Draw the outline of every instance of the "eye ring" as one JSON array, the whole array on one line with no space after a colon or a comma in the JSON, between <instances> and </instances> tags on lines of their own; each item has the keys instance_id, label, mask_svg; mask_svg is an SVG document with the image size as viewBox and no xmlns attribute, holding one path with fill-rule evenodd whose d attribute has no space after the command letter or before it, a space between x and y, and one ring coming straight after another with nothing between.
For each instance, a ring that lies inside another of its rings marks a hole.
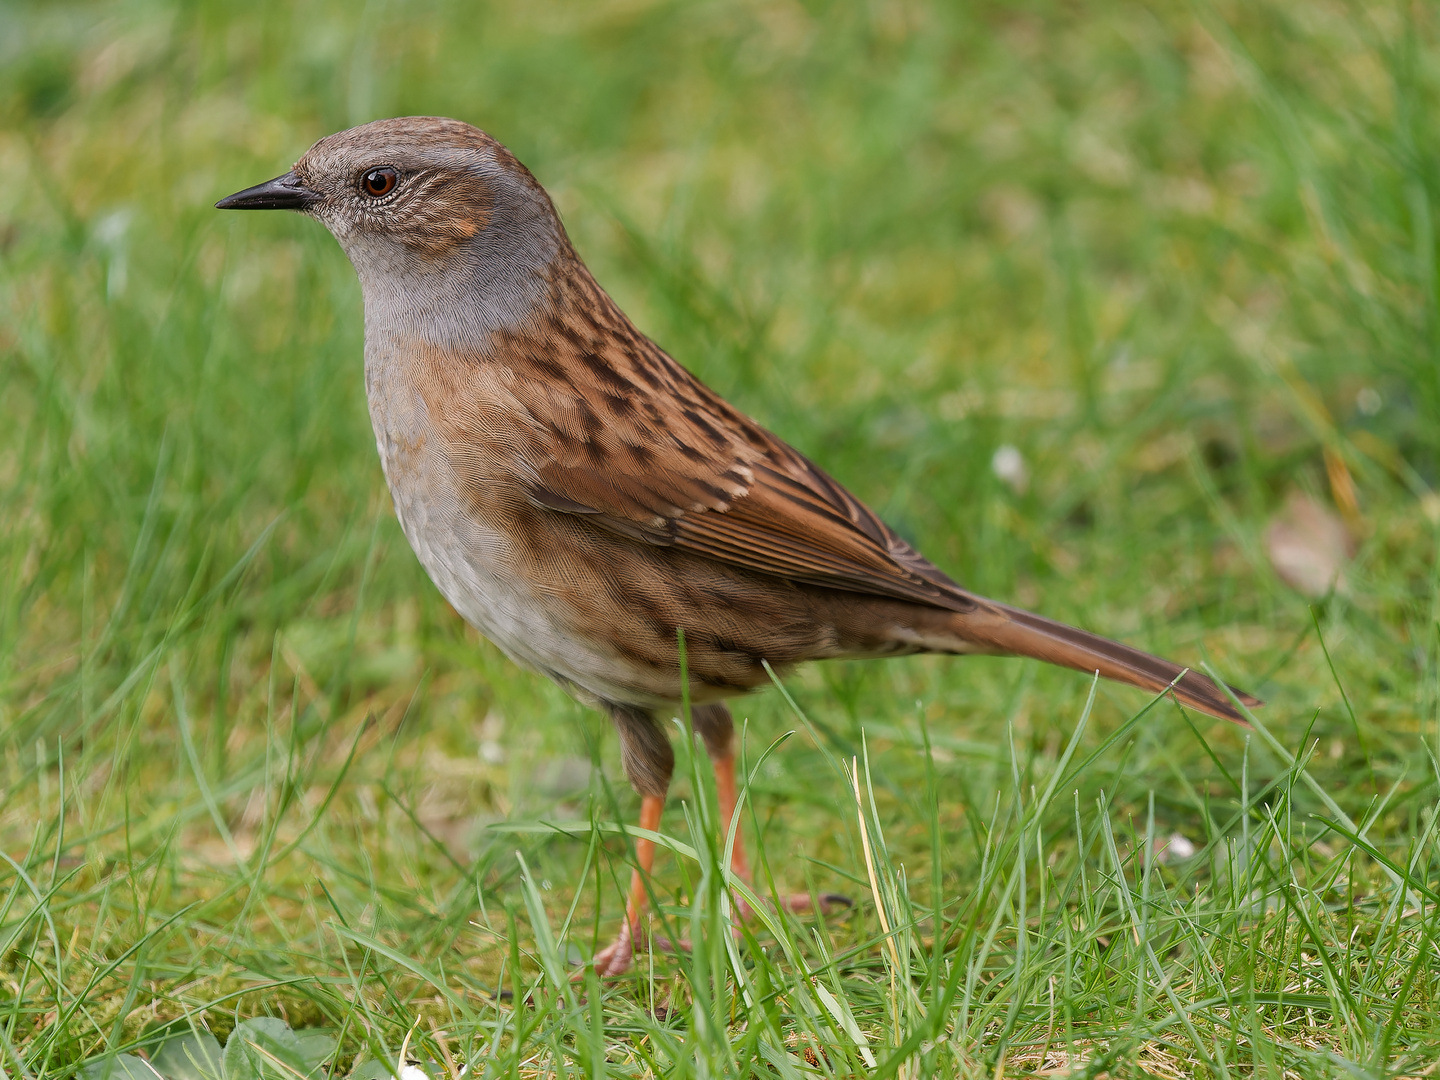
<instances>
[{"instance_id":1,"label":"eye ring","mask_svg":"<svg viewBox=\"0 0 1440 1080\"><path fill-rule=\"evenodd\" d=\"M362 191L368 196L374 198L381 198L391 193L397 185L399 180L399 174L395 169L388 167L380 167L368 170L361 178L360 186Z\"/></svg>"}]
</instances>

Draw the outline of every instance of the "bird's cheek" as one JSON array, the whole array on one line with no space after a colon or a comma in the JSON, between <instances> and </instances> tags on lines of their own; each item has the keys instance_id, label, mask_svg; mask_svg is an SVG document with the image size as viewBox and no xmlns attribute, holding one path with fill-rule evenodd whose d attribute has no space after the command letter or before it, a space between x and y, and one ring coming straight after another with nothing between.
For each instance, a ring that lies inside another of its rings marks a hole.
<instances>
[{"instance_id":1,"label":"bird's cheek","mask_svg":"<svg viewBox=\"0 0 1440 1080\"><path fill-rule=\"evenodd\" d=\"M479 235L488 226L489 214L477 208L445 208L443 212L433 212L426 214L405 231L409 245L425 255L433 257L445 255Z\"/></svg>"}]
</instances>

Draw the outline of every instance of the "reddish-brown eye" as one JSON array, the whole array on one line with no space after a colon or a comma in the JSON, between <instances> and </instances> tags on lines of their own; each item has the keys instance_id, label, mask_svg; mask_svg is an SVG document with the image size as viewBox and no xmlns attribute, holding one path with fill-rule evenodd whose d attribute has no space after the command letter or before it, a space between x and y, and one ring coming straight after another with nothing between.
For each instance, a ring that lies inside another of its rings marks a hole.
<instances>
[{"instance_id":1,"label":"reddish-brown eye","mask_svg":"<svg viewBox=\"0 0 1440 1080\"><path fill-rule=\"evenodd\" d=\"M387 195L394 189L398 182L398 173L393 168L383 167L370 170L362 176L362 188L367 195L377 198Z\"/></svg>"}]
</instances>

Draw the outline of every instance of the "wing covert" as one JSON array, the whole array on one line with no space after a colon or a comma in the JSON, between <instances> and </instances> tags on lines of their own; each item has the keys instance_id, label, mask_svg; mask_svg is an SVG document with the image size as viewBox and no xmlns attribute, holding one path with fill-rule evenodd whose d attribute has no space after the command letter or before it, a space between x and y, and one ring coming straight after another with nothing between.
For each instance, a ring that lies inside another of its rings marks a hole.
<instances>
[{"instance_id":1,"label":"wing covert","mask_svg":"<svg viewBox=\"0 0 1440 1080\"><path fill-rule=\"evenodd\" d=\"M640 334L601 292L602 320L587 326L562 318L528 350L529 369L516 372L540 452L531 460L530 502L541 508L577 516L637 542L685 549L735 566L789 580L961 610L973 608L973 600L826 473L716 395ZM595 311L598 307L581 303L569 309Z\"/></svg>"}]
</instances>

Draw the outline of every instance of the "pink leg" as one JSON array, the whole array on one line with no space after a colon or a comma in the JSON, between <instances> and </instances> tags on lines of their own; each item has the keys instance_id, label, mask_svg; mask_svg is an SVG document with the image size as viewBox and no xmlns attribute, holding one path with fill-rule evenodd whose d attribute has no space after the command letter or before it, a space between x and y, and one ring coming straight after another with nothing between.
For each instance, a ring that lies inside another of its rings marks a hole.
<instances>
[{"instance_id":1,"label":"pink leg","mask_svg":"<svg viewBox=\"0 0 1440 1080\"><path fill-rule=\"evenodd\" d=\"M595 955L592 962L595 969L600 976L617 976L626 973L632 966L635 940L641 929L641 921L648 905L648 896L645 883L652 870L655 850L654 841L639 837L636 841L637 868L633 872L626 909L625 921L615 941ZM647 795L642 797L639 827L649 831L658 831L665 797Z\"/></svg>"},{"instance_id":2,"label":"pink leg","mask_svg":"<svg viewBox=\"0 0 1440 1080\"><path fill-rule=\"evenodd\" d=\"M720 821L723 841L737 812L738 795L734 753L728 749L711 755L720 806ZM751 872L743 841L743 827L738 821L735 826L735 841L731 858L730 870L748 884L752 883ZM787 910L798 913L814 910L815 902L808 893L796 893L783 898L781 903ZM827 914L838 908L852 906L852 901L839 894L823 894L818 897L820 914ZM748 903L737 897L736 904L740 917L748 919L751 912Z\"/></svg>"},{"instance_id":3,"label":"pink leg","mask_svg":"<svg viewBox=\"0 0 1440 1080\"><path fill-rule=\"evenodd\" d=\"M736 780L735 760L733 753L727 752L712 759L720 807L720 821L723 842L736 815L738 794ZM729 869L747 883L751 882L750 868L743 841L743 826L737 821L735 827L735 842Z\"/></svg>"}]
</instances>

